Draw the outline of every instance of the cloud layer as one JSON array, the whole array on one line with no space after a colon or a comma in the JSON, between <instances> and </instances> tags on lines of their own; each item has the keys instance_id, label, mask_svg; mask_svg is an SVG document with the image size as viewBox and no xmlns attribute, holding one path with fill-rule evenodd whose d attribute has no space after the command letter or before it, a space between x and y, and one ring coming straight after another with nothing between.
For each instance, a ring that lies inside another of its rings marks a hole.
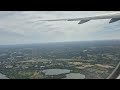
<instances>
[{"instance_id":1,"label":"cloud layer","mask_svg":"<svg viewBox=\"0 0 120 90\"><path fill-rule=\"evenodd\" d=\"M120 22L116 22L112 24L108 24L109 20L94 20L81 25L77 24L78 22L79 21L70 22L64 21L66 22L60 21L62 22L43 22L38 20L48 19L52 19L73 18L78 18L82 17L91 16L108 13L111 13L107 11L0 11L0 45L9 44L15 44L34 43L53 42L73 41L95 40L112 39L120 39L120 34L119 36L120 31L120 27L119 26ZM111 12L113 12L112 10Z\"/></svg>"}]
</instances>

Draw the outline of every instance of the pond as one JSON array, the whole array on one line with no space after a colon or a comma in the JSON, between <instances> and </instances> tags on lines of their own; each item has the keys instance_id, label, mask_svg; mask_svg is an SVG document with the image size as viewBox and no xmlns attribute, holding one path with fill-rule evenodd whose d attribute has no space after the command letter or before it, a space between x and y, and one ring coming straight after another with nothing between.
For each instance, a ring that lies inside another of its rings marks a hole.
<instances>
[{"instance_id":1,"label":"pond","mask_svg":"<svg viewBox=\"0 0 120 90\"><path fill-rule=\"evenodd\" d=\"M71 70L65 69L48 69L41 71L45 73L45 75L55 75L66 74L66 77L61 79L85 79L85 75L78 73L70 73Z\"/></svg>"},{"instance_id":2,"label":"pond","mask_svg":"<svg viewBox=\"0 0 120 90\"><path fill-rule=\"evenodd\" d=\"M45 73L45 75L54 75L65 74L70 73L70 70L66 69L48 69L41 71Z\"/></svg>"}]
</instances>

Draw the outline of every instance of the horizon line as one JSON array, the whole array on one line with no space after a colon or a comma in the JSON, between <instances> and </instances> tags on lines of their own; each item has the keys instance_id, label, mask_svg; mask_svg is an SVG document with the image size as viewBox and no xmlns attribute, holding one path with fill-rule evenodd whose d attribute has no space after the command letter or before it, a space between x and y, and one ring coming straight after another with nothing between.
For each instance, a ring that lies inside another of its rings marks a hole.
<instances>
[{"instance_id":1,"label":"horizon line","mask_svg":"<svg viewBox=\"0 0 120 90\"><path fill-rule=\"evenodd\" d=\"M119 42L120 39L108 39L104 40L100 39L102 40L89 40L77 41L60 41L56 42L58 41L54 42L47 42L35 43L26 43L14 44L1 44L0 46L7 46L18 45L22 45L35 44L48 44L52 43L50 44L55 43L63 43L76 42L88 42L101 41L114 41L118 40Z\"/></svg>"}]
</instances>

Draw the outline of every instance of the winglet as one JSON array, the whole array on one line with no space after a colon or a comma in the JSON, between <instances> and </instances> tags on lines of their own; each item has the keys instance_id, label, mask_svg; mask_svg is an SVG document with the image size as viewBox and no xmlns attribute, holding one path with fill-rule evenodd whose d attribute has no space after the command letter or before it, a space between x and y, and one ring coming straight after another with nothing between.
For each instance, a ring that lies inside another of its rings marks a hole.
<instances>
[{"instance_id":1,"label":"winglet","mask_svg":"<svg viewBox=\"0 0 120 90\"><path fill-rule=\"evenodd\" d=\"M91 20L82 20L77 24L82 24L87 22Z\"/></svg>"},{"instance_id":2,"label":"winglet","mask_svg":"<svg viewBox=\"0 0 120 90\"><path fill-rule=\"evenodd\" d=\"M112 23L120 20L120 18L112 18L109 23Z\"/></svg>"}]
</instances>

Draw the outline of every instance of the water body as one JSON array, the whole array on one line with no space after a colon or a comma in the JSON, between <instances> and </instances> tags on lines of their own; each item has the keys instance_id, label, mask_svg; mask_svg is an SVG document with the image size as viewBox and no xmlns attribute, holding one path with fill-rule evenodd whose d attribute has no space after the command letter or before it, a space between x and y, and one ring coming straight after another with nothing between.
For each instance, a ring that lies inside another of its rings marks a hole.
<instances>
[{"instance_id":1,"label":"water body","mask_svg":"<svg viewBox=\"0 0 120 90\"><path fill-rule=\"evenodd\" d=\"M66 74L66 77L61 79L85 79L85 75L78 73L70 73L70 70L66 69L48 69L41 71L45 73L45 75L55 75Z\"/></svg>"},{"instance_id":2,"label":"water body","mask_svg":"<svg viewBox=\"0 0 120 90\"><path fill-rule=\"evenodd\" d=\"M4 75L0 73L0 79L10 79L8 78Z\"/></svg>"},{"instance_id":3,"label":"water body","mask_svg":"<svg viewBox=\"0 0 120 90\"><path fill-rule=\"evenodd\" d=\"M69 73L71 74L67 74L66 76L67 77L62 79L85 79L85 75L78 73Z\"/></svg>"},{"instance_id":4,"label":"water body","mask_svg":"<svg viewBox=\"0 0 120 90\"><path fill-rule=\"evenodd\" d=\"M66 69L47 69L42 71L46 74L44 75L57 75L62 74L66 74L70 72L70 70Z\"/></svg>"}]
</instances>

